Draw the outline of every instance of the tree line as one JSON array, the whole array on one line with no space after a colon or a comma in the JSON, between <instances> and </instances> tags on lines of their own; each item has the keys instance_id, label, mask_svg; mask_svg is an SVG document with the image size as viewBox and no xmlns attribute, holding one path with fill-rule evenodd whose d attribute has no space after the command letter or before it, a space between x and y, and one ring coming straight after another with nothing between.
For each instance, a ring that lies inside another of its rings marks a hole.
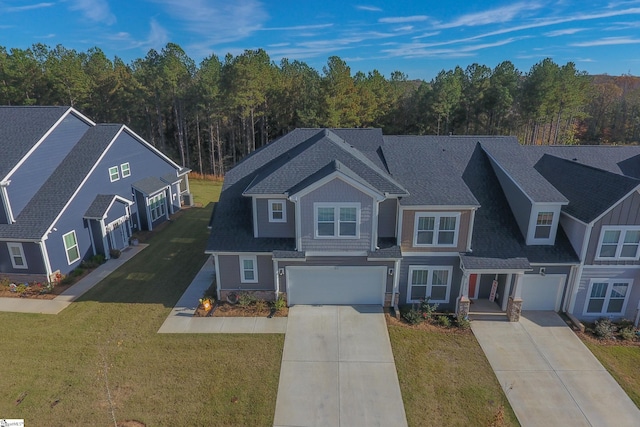
<instances>
[{"instance_id":1,"label":"tree line","mask_svg":"<svg viewBox=\"0 0 640 427\"><path fill-rule=\"evenodd\" d=\"M264 50L248 50L236 56L228 54L222 59L212 54L197 65L177 44L169 43L159 52L154 50L128 64L118 57L111 60L98 47L81 52L58 45L54 47L38 44L26 49L0 47L0 105L70 105L97 121L125 123L158 148L194 171L221 175L243 157L273 139L299 127L381 127L385 134L450 134L516 135L524 144L637 143L640 139L640 79L630 76L590 76L576 69L574 62L559 65L548 59L541 60L527 72L520 71L508 60L493 68L475 63L463 69L443 70L431 81L411 80L399 70L386 77L376 71L352 73L346 62L336 56L330 57L321 72L300 61L272 61Z\"/></svg>"}]
</instances>

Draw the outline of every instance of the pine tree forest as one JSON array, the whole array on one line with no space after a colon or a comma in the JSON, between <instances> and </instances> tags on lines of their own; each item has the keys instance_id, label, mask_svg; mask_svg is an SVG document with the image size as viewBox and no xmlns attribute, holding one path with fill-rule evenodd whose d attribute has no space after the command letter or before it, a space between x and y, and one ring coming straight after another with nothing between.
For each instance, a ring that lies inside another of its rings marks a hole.
<instances>
[{"instance_id":1,"label":"pine tree forest","mask_svg":"<svg viewBox=\"0 0 640 427\"><path fill-rule=\"evenodd\" d=\"M85 52L37 44L28 49L0 48L0 105L69 105L98 122L124 123L177 162L199 173L221 175L249 153L298 127L380 127L385 134L457 134L516 135L522 144L636 144L640 142L640 78L631 76L586 75L571 62L561 65L545 58L526 71L518 70L509 60L492 67L475 63L466 67L440 71L431 81L411 80L399 70L386 77L376 71L353 73L347 63L337 56L330 57L320 71L300 61L272 61L264 50L247 50L240 55L210 56L197 65L178 45L169 43L159 52L154 50L128 64L119 58L110 59L97 47Z\"/></svg>"}]
</instances>

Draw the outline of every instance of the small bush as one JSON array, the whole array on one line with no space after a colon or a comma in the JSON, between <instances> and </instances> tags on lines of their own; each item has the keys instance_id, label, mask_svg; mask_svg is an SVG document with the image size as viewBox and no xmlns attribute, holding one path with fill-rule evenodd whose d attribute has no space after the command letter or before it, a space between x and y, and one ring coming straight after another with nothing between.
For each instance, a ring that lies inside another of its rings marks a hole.
<instances>
[{"instance_id":1,"label":"small bush","mask_svg":"<svg viewBox=\"0 0 640 427\"><path fill-rule=\"evenodd\" d=\"M0 288L4 287L8 288L11 283L11 281L6 277L0 277Z\"/></svg>"},{"instance_id":2,"label":"small bush","mask_svg":"<svg viewBox=\"0 0 640 427\"><path fill-rule=\"evenodd\" d=\"M442 326L447 328L451 327L452 323L450 317L446 315L441 315L437 317L437 323Z\"/></svg>"},{"instance_id":3,"label":"small bush","mask_svg":"<svg viewBox=\"0 0 640 427\"><path fill-rule=\"evenodd\" d=\"M254 306L256 311L260 312L266 309L267 308L267 304L265 300L261 299L256 299Z\"/></svg>"},{"instance_id":4,"label":"small bush","mask_svg":"<svg viewBox=\"0 0 640 427\"><path fill-rule=\"evenodd\" d=\"M257 301L256 297L252 294L248 292L243 292L239 294L238 299L238 304L243 307L246 307L250 305L255 302Z\"/></svg>"},{"instance_id":5,"label":"small bush","mask_svg":"<svg viewBox=\"0 0 640 427\"><path fill-rule=\"evenodd\" d=\"M617 329L610 319L604 318L595 322L594 332L597 337L604 340L615 339L614 335Z\"/></svg>"},{"instance_id":6,"label":"small bush","mask_svg":"<svg viewBox=\"0 0 640 427\"><path fill-rule=\"evenodd\" d=\"M273 303L273 306L276 311L280 311L284 309L286 306L286 302L284 298L280 295Z\"/></svg>"},{"instance_id":7,"label":"small bush","mask_svg":"<svg viewBox=\"0 0 640 427\"><path fill-rule=\"evenodd\" d=\"M414 308L411 308L411 309L407 311L402 315L405 320L409 323L413 325L419 324L420 323L424 320L423 315L420 311Z\"/></svg>"},{"instance_id":8,"label":"small bush","mask_svg":"<svg viewBox=\"0 0 640 427\"><path fill-rule=\"evenodd\" d=\"M429 321L433 319L433 314L436 312L439 305L437 303L433 304L429 304L429 298L428 298L421 302L420 306L420 310L422 314L424 319Z\"/></svg>"},{"instance_id":9,"label":"small bush","mask_svg":"<svg viewBox=\"0 0 640 427\"><path fill-rule=\"evenodd\" d=\"M109 252L111 258L117 259L118 258L121 256L121 251L117 249L111 249Z\"/></svg>"},{"instance_id":10,"label":"small bush","mask_svg":"<svg viewBox=\"0 0 640 427\"><path fill-rule=\"evenodd\" d=\"M25 293L27 289L27 285L25 284L18 284L16 288L16 293L21 294Z\"/></svg>"},{"instance_id":11,"label":"small bush","mask_svg":"<svg viewBox=\"0 0 640 427\"><path fill-rule=\"evenodd\" d=\"M457 317L456 315L456 324L458 328L465 330L469 329L471 325L471 323L468 317L458 315Z\"/></svg>"},{"instance_id":12,"label":"small bush","mask_svg":"<svg viewBox=\"0 0 640 427\"><path fill-rule=\"evenodd\" d=\"M80 276L84 273L85 270L83 268L79 267L78 267L71 271L67 277L76 278ZM64 279L63 280L64 282Z\"/></svg>"},{"instance_id":13,"label":"small bush","mask_svg":"<svg viewBox=\"0 0 640 427\"><path fill-rule=\"evenodd\" d=\"M619 334L622 339L626 341L633 341L635 340L637 335L636 334L635 328L631 325L632 326L627 326L623 327L619 330Z\"/></svg>"},{"instance_id":14,"label":"small bush","mask_svg":"<svg viewBox=\"0 0 640 427\"><path fill-rule=\"evenodd\" d=\"M59 284L62 285L68 285L72 284L74 280L72 275L70 274L66 276L65 276L60 280Z\"/></svg>"}]
</instances>

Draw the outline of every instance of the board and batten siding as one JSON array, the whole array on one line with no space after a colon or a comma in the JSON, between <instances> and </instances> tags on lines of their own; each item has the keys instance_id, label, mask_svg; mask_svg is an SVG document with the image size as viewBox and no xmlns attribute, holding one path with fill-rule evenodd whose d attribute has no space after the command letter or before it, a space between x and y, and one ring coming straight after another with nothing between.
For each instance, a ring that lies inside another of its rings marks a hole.
<instances>
[{"instance_id":1,"label":"board and batten siding","mask_svg":"<svg viewBox=\"0 0 640 427\"><path fill-rule=\"evenodd\" d=\"M443 211L409 210L402 211L402 224L401 245L402 251L421 252L466 252L467 246L470 223L471 214L469 210L461 211ZM415 217L417 213L431 213L436 214L444 212L460 213L458 231L458 237L457 246L454 247L450 246L446 247L430 246L426 247L422 246L417 247L413 246L414 237Z\"/></svg>"},{"instance_id":2,"label":"board and batten siding","mask_svg":"<svg viewBox=\"0 0 640 427\"><path fill-rule=\"evenodd\" d=\"M521 190L511 178L490 158L491 165L503 191L520 230L525 239L528 234L529 224L532 207L532 201Z\"/></svg>"},{"instance_id":3,"label":"board and batten siding","mask_svg":"<svg viewBox=\"0 0 640 427\"><path fill-rule=\"evenodd\" d=\"M219 269L220 279L220 290L275 290L274 281L273 263L271 255L256 255L257 263L257 273L258 283L242 283L240 273L240 256L244 256L244 254L234 254L232 255L219 255L217 268Z\"/></svg>"},{"instance_id":4,"label":"board and batten siding","mask_svg":"<svg viewBox=\"0 0 640 427\"><path fill-rule=\"evenodd\" d=\"M336 178L303 196L300 201L302 250L307 251L367 251L371 249L371 239L373 207L373 198L340 179ZM314 203L360 203L360 210L359 238L315 238Z\"/></svg>"},{"instance_id":5,"label":"board and batten siding","mask_svg":"<svg viewBox=\"0 0 640 427\"><path fill-rule=\"evenodd\" d=\"M45 139L40 145L23 163L10 178L11 182L7 189L13 215L16 219L19 214L53 172L57 168L88 129L89 125L70 113Z\"/></svg>"},{"instance_id":6,"label":"board and batten siding","mask_svg":"<svg viewBox=\"0 0 640 427\"><path fill-rule=\"evenodd\" d=\"M451 286L449 296L449 303L446 304L442 303L439 304L439 311L450 310L455 310L456 300L459 294L462 277L462 271L460 268L460 261L459 257L437 256L423 256L419 257L404 257L401 263L399 282L400 304L406 304L409 284L409 266L448 266L453 267L452 271Z\"/></svg>"},{"instance_id":7,"label":"board and batten siding","mask_svg":"<svg viewBox=\"0 0 640 427\"><path fill-rule=\"evenodd\" d=\"M256 198L257 219L258 231L258 237L292 238L295 238L295 205L286 199L276 199L281 200L285 203L285 208L286 222L269 222L269 200L277 200L274 198Z\"/></svg>"},{"instance_id":8,"label":"board and batten siding","mask_svg":"<svg viewBox=\"0 0 640 427\"><path fill-rule=\"evenodd\" d=\"M583 315L585 304L587 300L591 279L632 279L633 281L625 312L620 316L612 316L616 318L634 319L640 298L640 269L636 268L626 268L623 266L612 266L609 268L593 268L585 267L582 272L578 287L573 313L577 318L588 321L594 321L604 315Z\"/></svg>"},{"instance_id":9,"label":"board and batten siding","mask_svg":"<svg viewBox=\"0 0 640 427\"><path fill-rule=\"evenodd\" d=\"M385 266L387 269L394 268L394 261L368 261L366 257L309 257L304 261L294 261L290 260L282 261L278 261L278 268L283 268L291 266L337 266L341 267L348 266ZM387 274L385 292L390 293L393 289L393 275ZM283 292L286 290L287 279L286 275L279 276L280 286L280 291Z\"/></svg>"},{"instance_id":10,"label":"board and batten siding","mask_svg":"<svg viewBox=\"0 0 640 427\"><path fill-rule=\"evenodd\" d=\"M379 204L378 225L378 236L381 238L392 238L396 236L398 201L394 197L383 201Z\"/></svg>"},{"instance_id":11,"label":"board and batten siding","mask_svg":"<svg viewBox=\"0 0 640 427\"><path fill-rule=\"evenodd\" d=\"M596 253L599 242L602 227L610 225L613 226L619 225L623 226L630 225L640 225L640 194L635 191L594 224L590 238L585 261L586 264L611 265L640 265L640 261L595 261Z\"/></svg>"}]
</instances>

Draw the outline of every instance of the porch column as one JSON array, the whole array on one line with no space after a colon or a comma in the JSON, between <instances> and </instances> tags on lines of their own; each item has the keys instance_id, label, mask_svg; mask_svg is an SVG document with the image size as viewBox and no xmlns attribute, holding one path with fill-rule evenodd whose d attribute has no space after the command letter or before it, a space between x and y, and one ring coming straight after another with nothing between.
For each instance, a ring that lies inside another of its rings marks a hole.
<instances>
[{"instance_id":1,"label":"porch column","mask_svg":"<svg viewBox=\"0 0 640 427\"><path fill-rule=\"evenodd\" d=\"M521 294L523 273L517 273L515 281L513 285L512 291L508 301L507 308L507 317L509 321L514 322L518 322L520 317L522 306L522 301Z\"/></svg>"},{"instance_id":2,"label":"porch column","mask_svg":"<svg viewBox=\"0 0 640 427\"><path fill-rule=\"evenodd\" d=\"M502 297L501 311L506 311L507 308L508 298L510 294L511 289L510 289L512 282L513 274L508 274L506 280L505 285L504 294ZM507 296L507 298L504 297Z\"/></svg>"},{"instance_id":3,"label":"porch column","mask_svg":"<svg viewBox=\"0 0 640 427\"><path fill-rule=\"evenodd\" d=\"M463 271L463 275L460 290L460 294L456 306L456 312L457 316L464 318L468 318L469 308L470 310L469 289L469 274L467 271Z\"/></svg>"}]
</instances>

